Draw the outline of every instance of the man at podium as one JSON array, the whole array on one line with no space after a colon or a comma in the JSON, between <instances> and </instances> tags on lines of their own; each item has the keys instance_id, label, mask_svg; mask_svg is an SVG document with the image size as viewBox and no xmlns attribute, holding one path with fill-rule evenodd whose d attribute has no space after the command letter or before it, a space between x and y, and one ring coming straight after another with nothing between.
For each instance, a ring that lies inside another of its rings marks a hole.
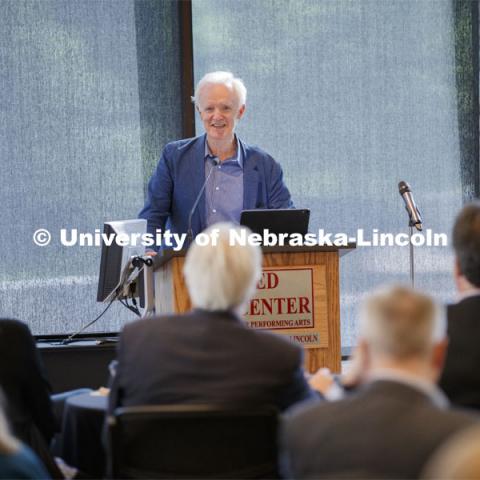
<instances>
[{"instance_id":1,"label":"man at podium","mask_svg":"<svg viewBox=\"0 0 480 480\"><path fill-rule=\"evenodd\" d=\"M192 237L214 223L227 221L239 224L241 210L259 208L272 209L293 207L289 191L284 183L281 166L268 154L259 148L247 145L235 135L235 127L245 112L247 91L241 79L235 77L229 72L213 72L205 75L198 83L193 100L204 126L205 134L198 137L171 142L165 146L156 170L149 182L147 202L138 217L146 219L148 232L155 235L157 230L169 230L173 233L187 233Z\"/></svg>"}]
</instances>

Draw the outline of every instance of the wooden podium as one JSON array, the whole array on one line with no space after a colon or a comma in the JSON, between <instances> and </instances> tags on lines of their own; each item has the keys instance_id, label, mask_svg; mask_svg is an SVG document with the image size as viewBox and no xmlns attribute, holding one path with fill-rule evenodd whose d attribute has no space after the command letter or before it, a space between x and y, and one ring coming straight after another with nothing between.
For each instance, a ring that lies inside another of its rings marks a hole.
<instances>
[{"instance_id":1,"label":"wooden podium","mask_svg":"<svg viewBox=\"0 0 480 480\"><path fill-rule=\"evenodd\" d=\"M341 372L340 322L339 258L355 248L355 243L344 247L263 247L263 263L264 279L260 282L256 297L251 303L245 317L248 324L254 328L264 329L288 336L293 340L303 344L305 348L305 369L310 372L314 372L321 367L328 367L334 372ZM190 299L183 277L183 268L185 252L166 251L156 257L153 265L154 281L150 288L154 298L155 314L180 313L188 311L191 307Z\"/></svg>"}]
</instances>

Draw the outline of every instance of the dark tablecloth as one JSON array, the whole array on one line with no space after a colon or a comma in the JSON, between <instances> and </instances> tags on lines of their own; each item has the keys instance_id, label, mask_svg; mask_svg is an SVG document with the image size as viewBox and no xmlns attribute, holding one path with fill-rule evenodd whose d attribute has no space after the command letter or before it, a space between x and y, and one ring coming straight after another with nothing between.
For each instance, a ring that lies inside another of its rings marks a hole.
<instances>
[{"instance_id":1,"label":"dark tablecloth","mask_svg":"<svg viewBox=\"0 0 480 480\"><path fill-rule=\"evenodd\" d=\"M88 394L82 394L67 399L64 412L63 419L61 449L61 455L65 462L77 468L95 478L100 478L104 477L106 459L105 450L102 441L102 434L107 402L107 397Z\"/></svg>"}]
</instances>

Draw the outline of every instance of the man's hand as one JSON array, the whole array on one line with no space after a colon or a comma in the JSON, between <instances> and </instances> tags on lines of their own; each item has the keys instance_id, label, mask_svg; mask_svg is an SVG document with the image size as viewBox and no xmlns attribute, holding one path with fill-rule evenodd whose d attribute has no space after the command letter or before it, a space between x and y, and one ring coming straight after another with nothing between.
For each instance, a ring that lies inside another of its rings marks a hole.
<instances>
[{"instance_id":1,"label":"man's hand","mask_svg":"<svg viewBox=\"0 0 480 480\"><path fill-rule=\"evenodd\" d=\"M345 374L343 374L341 380L343 385L348 388L355 388L364 382L368 373L369 363L366 347L362 341L355 348L351 357L347 368Z\"/></svg>"},{"instance_id":2,"label":"man's hand","mask_svg":"<svg viewBox=\"0 0 480 480\"><path fill-rule=\"evenodd\" d=\"M307 379L311 388L318 391L324 395L327 394L326 393L334 383L334 379L332 374L328 368L321 368Z\"/></svg>"}]
</instances>

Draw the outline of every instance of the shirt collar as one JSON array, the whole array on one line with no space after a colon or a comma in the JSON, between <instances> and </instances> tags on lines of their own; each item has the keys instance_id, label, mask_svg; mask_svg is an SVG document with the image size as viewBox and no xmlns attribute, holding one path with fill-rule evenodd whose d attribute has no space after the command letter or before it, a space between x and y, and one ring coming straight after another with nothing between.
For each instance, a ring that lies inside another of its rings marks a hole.
<instances>
[{"instance_id":1,"label":"shirt collar","mask_svg":"<svg viewBox=\"0 0 480 480\"><path fill-rule=\"evenodd\" d=\"M236 134L235 136L236 146L236 156L229 159L229 161L236 161L243 170L243 156L242 156L240 143L238 138ZM210 158L214 158L214 156L210 151L209 146L208 148L207 138L205 134L205 152L204 157L205 159Z\"/></svg>"},{"instance_id":2,"label":"shirt collar","mask_svg":"<svg viewBox=\"0 0 480 480\"><path fill-rule=\"evenodd\" d=\"M447 397L443 393L436 385L431 384L415 375L387 368L377 369L376 371L369 376L369 381L374 382L383 380L397 382L411 387L423 393L439 408L447 408L449 404Z\"/></svg>"}]
</instances>

